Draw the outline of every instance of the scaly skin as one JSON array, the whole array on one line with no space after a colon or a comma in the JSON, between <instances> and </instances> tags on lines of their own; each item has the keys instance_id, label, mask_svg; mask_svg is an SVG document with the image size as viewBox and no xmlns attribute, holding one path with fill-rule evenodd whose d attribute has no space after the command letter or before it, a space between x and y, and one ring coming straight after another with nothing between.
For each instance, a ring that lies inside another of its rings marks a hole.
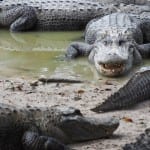
<instances>
[{"instance_id":1,"label":"scaly skin","mask_svg":"<svg viewBox=\"0 0 150 150\"><path fill-rule=\"evenodd\" d=\"M11 32L12 31L24 31L33 29L42 30L72 30L83 29L88 22L89 21L94 18L103 16L107 14L109 14L113 12L116 12L116 7L121 4L119 3L130 4L145 4L148 2L145 0L130 0L132 1L126 0L36 0L38 1L32 0L1 0L0 3L0 24L4 26L10 27Z\"/></svg>"},{"instance_id":2,"label":"scaly skin","mask_svg":"<svg viewBox=\"0 0 150 150\"><path fill-rule=\"evenodd\" d=\"M85 35L85 43L77 42L72 43L67 49L66 57L71 58L75 58L79 56L83 56L84 55L89 56L89 61L94 64L97 71L101 74L107 76L111 76L111 77L123 75L132 69L133 65L141 62L143 57L148 57L150 53L150 5L145 6L133 5L128 5L126 6L121 6L117 9L121 12L119 12L104 16L104 17L91 20L86 26Z\"/></svg>"},{"instance_id":3,"label":"scaly skin","mask_svg":"<svg viewBox=\"0 0 150 150\"><path fill-rule=\"evenodd\" d=\"M108 112L108 111L124 109L129 108L134 105L138 103L149 99L150 97L150 92L149 94L150 88L150 68L143 68L134 75L132 77L127 83L126 85L125 85L121 88L115 93L110 96L101 104L92 109L92 111L99 112Z\"/></svg>"},{"instance_id":4,"label":"scaly skin","mask_svg":"<svg viewBox=\"0 0 150 150\"><path fill-rule=\"evenodd\" d=\"M106 6L102 3L106 3L104 1L100 2L96 0L36 0L38 1L30 0L25 0L27 1L21 0L2 0L4 1L0 1L0 10L1 8L0 17L0 23L1 25L10 27L11 32L12 31L24 31L33 29L42 30L72 30L83 29L87 23L87 22L96 17L105 15L115 11L115 6L111 5L112 6ZM112 2L115 3L115 1Z\"/></svg>"},{"instance_id":5,"label":"scaly skin","mask_svg":"<svg viewBox=\"0 0 150 150\"><path fill-rule=\"evenodd\" d=\"M119 124L119 120L111 117L105 119L84 117L79 110L71 107L61 107L55 106L48 108L31 108L33 107L22 108L22 109L4 104L0 104L0 149L3 150L23 150L21 149L28 150L56 150L54 149L61 150L68 150L69 148L63 144L80 142L88 140L98 139L103 137L107 137L113 134L113 133L117 128Z\"/></svg>"},{"instance_id":6,"label":"scaly skin","mask_svg":"<svg viewBox=\"0 0 150 150\"><path fill-rule=\"evenodd\" d=\"M143 134L139 135L139 137L137 137L136 142L128 144L126 144L123 148L123 150L150 150L150 128L147 128Z\"/></svg>"}]
</instances>

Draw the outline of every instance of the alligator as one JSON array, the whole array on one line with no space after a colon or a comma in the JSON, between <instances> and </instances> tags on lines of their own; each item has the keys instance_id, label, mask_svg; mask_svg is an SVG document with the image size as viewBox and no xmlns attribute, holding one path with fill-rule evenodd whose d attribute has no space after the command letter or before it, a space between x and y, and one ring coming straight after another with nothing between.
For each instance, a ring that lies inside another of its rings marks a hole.
<instances>
[{"instance_id":1,"label":"alligator","mask_svg":"<svg viewBox=\"0 0 150 150\"><path fill-rule=\"evenodd\" d=\"M143 67L138 71L137 71L125 85L116 92L108 97L103 103L99 105L94 108L91 109L92 111L97 112L106 112L116 110L126 109L131 107L140 102L142 102L146 100L150 99L150 92L149 94L150 86L150 67Z\"/></svg>"},{"instance_id":2,"label":"alligator","mask_svg":"<svg viewBox=\"0 0 150 150\"><path fill-rule=\"evenodd\" d=\"M104 119L100 118L87 117L83 116L79 109L71 107L63 106L39 107L33 107L29 106L23 107L9 105L0 103L0 149L3 150L67 150L71 149L67 144L86 141L88 140L92 140L106 137L110 137L119 125L119 119L112 117L108 117Z\"/></svg>"},{"instance_id":3,"label":"alligator","mask_svg":"<svg viewBox=\"0 0 150 150\"><path fill-rule=\"evenodd\" d=\"M21 0L0 0L0 25L2 26L6 26L10 28L10 31L25 31L33 29L42 30L72 30L83 29L88 22L89 21L94 18L106 15L116 11L116 7L121 3L123 3L127 5L131 3L136 4L143 4L141 5L148 3L148 1L144 0L130 0L132 1L126 0L116 0L118 1L112 0L58 0L25 0L27 1Z\"/></svg>"},{"instance_id":4,"label":"alligator","mask_svg":"<svg viewBox=\"0 0 150 150\"><path fill-rule=\"evenodd\" d=\"M120 7L120 12L113 13L108 15L91 20L87 25L85 31L85 42L74 42L69 45L66 53L66 57L70 59L75 58L79 56L88 56L90 62L95 65L97 72L103 75L113 77L123 75L131 70L134 64L138 64L142 61L142 57L144 58L150 56L150 5L128 5Z\"/></svg>"},{"instance_id":5,"label":"alligator","mask_svg":"<svg viewBox=\"0 0 150 150\"><path fill-rule=\"evenodd\" d=\"M149 150L150 148L150 128L148 128L143 132L145 133L140 134L139 137L138 136L136 140L134 143L126 144L124 147L123 145L123 150Z\"/></svg>"},{"instance_id":6,"label":"alligator","mask_svg":"<svg viewBox=\"0 0 150 150\"><path fill-rule=\"evenodd\" d=\"M38 1L30 0L25 0L27 1L21 0L2 0L0 3L0 10L1 8L0 17L0 25L10 27L10 31L24 31L33 29L42 30L78 30L84 28L87 23L87 22L96 17L101 16L102 16L107 13L112 13L110 12L115 11L115 7L113 6L105 6L103 3L96 0L36 0Z\"/></svg>"}]
</instances>

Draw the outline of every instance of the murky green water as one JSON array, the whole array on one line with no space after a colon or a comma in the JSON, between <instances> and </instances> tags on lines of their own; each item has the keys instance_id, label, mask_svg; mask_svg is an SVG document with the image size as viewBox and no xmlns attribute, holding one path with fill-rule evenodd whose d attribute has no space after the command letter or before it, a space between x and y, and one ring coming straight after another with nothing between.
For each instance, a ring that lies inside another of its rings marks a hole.
<instances>
[{"instance_id":1,"label":"murky green water","mask_svg":"<svg viewBox=\"0 0 150 150\"><path fill-rule=\"evenodd\" d=\"M0 30L0 67L0 76L11 77L18 77L22 76L26 78L31 78L38 77L44 75L48 77L52 76L63 77L76 77L89 79L93 79L94 73L90 70L94 68L92 68L87 61L87 58L78 59L73 61L68 61L64 60L64 56L66 48L72 41L81 41L83 33L81 32L39 32L17 33L11 33L6 30Z\"/></svg>"},{"instance_id":2,"label":"murky green water","mask_svg":"<svg viewBox=\"0 0 150 150\"><path fill-rule=\"evenodd\" d=\"M11 33L7 30L0 30L0 77L19 77L32 78L36 78L42 75L49 77L57 77L72 78L70 77L91 80L96 80L94 79L102 78L102 76L98 75L94 67L89 64L86 58L82 58L71 61L64 60L64 56L66 48L72 41L81 41L82 39L83 32L38 32L16 33ZM142 66L150 65L150 61L145 61Z\"/></svg>"}]
</instances>

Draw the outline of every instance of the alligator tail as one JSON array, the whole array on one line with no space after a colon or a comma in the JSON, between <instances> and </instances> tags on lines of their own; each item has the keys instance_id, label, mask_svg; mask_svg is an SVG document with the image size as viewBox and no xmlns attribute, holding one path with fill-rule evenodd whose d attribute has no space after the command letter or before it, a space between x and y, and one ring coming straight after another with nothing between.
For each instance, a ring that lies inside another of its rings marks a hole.
<instances>
[{"instance_id":1,"label":"alligator tail","mask_svg":"<svg viewBox=\"0 0 150 150\"><path fill-rule=\"evenodd\" d=\"M150 92L149 94L150 88L150 70L142 71L137 72L134 76L133 74L132 78L126 84L115 93L110 96L100 105L99 105L92 109L91 110L95 112L104 112L111 111L115 110L126 109L132 106L141 101L148 100L150 97Z\"/></svg>"}]
</instances>

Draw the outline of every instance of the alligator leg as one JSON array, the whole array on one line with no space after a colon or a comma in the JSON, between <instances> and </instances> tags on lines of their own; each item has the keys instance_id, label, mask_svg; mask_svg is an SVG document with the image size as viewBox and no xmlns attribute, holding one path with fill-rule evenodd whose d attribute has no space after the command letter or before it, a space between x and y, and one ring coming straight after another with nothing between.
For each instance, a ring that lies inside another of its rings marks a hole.
<instances>
[{"instance_id":1,"label":"alligator leg","mask_svg":"<svg viewBox=\"0 0 150 150\"><path fill-rule=\"evenodd\" d=\"M46 136L42 136L37 132L30 131L26 131L23 136L22 139L23 149L26 150L67 150L71 149L69 148L63 144L61 143L57 140L53 138Z\"/></svg>"},{"instance_id":2,"label":"alligator leg","mask_svg":"<svg viewBox=\"0 0 150 150\"><path fill-rule=\"evenodd\" d=\"M146 44L139 45L139 51L142 57L145 58L149 58L150 56L150 43Z\"/></svg>"},{"instance_id":3,"label":"alligator leg","mask_svg":"<svg viewBox=\"0 0 150 150\"><path fill-rule=\"evenodd\" d=\"M16 7L6 10L2 10L2 12L0 16L1 24L5 26L9 26L10 27L10 31L14 32L21 31L25 31L30 29L33 28L37 20L37 18L35 12L33 8L28 6L19 6L21 7Z\"/></svg>"},{"instance_id":4,"label":"alligator leg","mask_svg":"<svg viewBox=\"0 0 150 150\"><path fill-rule=\"evenodd\" d=\"M75 58L79 56L88 56L91 51L93 47L93 45L90 45L86 43L78 42L72 42L74 43L70 44L71 45L67 48L66 57L70 59Z\"/></svg>"},{"instance_id":5,"label":"alligator leg","mask_svg":"<svg viewBox=\"0 0 150 150\"><path fill-rule=\"evenodd\" d=\"M12 116L11 115L9 116L0 116L0 150L70 150L68 147L61 143L57 140L53 138L45 136L41 136L39 133L39 129L34 125L31 123L16 123L16 122Z\"/></svg>"}]
</instances>

